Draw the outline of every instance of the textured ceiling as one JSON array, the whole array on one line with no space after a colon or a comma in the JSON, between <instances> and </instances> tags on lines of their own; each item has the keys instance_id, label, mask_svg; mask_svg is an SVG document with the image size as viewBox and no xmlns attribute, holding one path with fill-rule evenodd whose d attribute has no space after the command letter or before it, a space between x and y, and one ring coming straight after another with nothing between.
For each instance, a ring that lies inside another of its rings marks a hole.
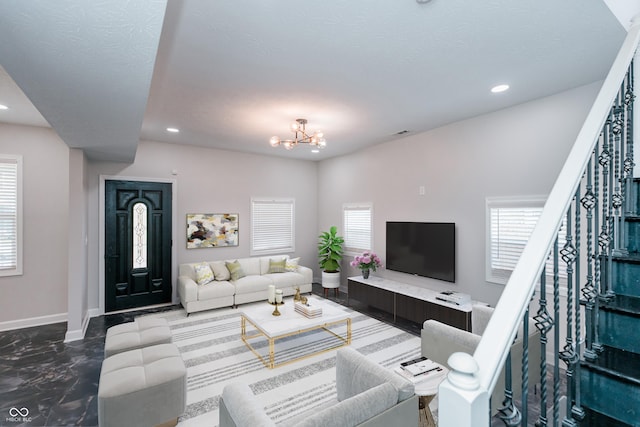
<instances>
[{"instance_id":1,"label":"textured ceiling","mask_svg":"<svg viewBox=\"0 0 640 427\"><path fill-rule=\"evenodd\" d=\"M167 1L94 0L90 1L18 1L6 0L0 6L0 63L49 123L70 147L83 148L90 158L101 158L117 161L132 161L135 155Z\"/></svg>"},{"instance_id":2,"label":"textured ceiling","mask_svg":"<svg viewBox=\"0 0 640 427\"><path fill-rule=\"evenodd\" d=\"M138 139L187 144L313 160L340 155L396 138L399 131L419 132L603 79L626 33L602 0L526 1L500 0L419 0L232 1L182 0L165 1L31 1L7 0L0 3L0 63L69 146L86 148L89 158L132 161ZM316 155L306 145L289 152L268 146L271 135L288 136L288 124L300 116L309 120L309 129L323 129L329 146ZM512 88L503 94L490 94L490 87L507 82ZM165 132L168 125L181 129L177 135ZM0 71L0 89L10 84Z\"/></svg>"}]
</instances>

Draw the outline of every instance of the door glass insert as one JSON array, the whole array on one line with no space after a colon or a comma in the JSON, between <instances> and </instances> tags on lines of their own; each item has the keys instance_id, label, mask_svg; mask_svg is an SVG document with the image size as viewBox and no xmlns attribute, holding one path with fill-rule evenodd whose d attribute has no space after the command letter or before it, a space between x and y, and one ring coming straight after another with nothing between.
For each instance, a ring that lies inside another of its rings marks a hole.
<instances>
[{"instance_id":1,"label":"door glass insert","mask_svg":"<svg viewBox=\"0 0 640 427\"><path fill-rule=\"evenodd\" d=\"M133 268L147 268L147 207L144 203L140 202L133 205L133 227L132 231L133 235L132 237L133 241Z\"/></svg>"}]
</instances>

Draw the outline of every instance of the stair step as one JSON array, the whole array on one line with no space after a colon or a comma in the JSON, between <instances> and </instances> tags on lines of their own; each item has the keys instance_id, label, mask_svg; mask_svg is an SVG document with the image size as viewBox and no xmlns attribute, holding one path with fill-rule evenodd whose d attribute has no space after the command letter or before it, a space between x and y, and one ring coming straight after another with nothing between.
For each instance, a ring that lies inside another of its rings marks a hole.
<instances>
[{"instance_id":1,"label":"stair step","mask_svg":"<svg viewBox=\"0 0 640 427\"><path fill-rule=\"evenodd\" d=\"M640 357L636 354L621 351L606 347L594 363L581 361L580 377L581 405L618 421L612 425L639 425L640 415L640 380L637 375L639 370L638 365Z\"/></svg>"},{"instance_id":2,"label":"stair step","mask_svg":"<svg viewBox=\"0 0 640 427\"><path fill-rule=\"evenodd\" d=\"M640 296L640 253L633 252L628 255L622 256L612 256L612 268L613 276L612 289L616 294L632 296ZM608 277L608 263L603 256L601 264L602 278Z\"/></svg>"},{"instance_id":3,"label":"stair step","mask_svg":"<svg viewBox=\"0 0 640 427\"><path fill-rule=\"evenodd\" d=\"M636 383L640 388L640 354L639 354L604 345L602 351L594 361L585 361L581 362L583 366L589 369L595 370L607 375L620 378L631 383Z\"/></svg>"},{"instance_id":4,"label":"stair step","mask_svg":"<svg viewBox=\"0 0 640 427\"><path fill-rule=\"evenodd\" d=\"M630 312L627 310L622 310L615 306L604 307L600 310L598 318L599 339L602 344L628 351L636 353L640 353L640 315L636 312ZM624 299L621 295L616 295L613 301Z\"/></svg>"},{"instance_id":5,"label":"stair step","mask_svg":"<svg viewBox=\"0 0 640 427\"><path fill-rule=\"evenodd\" d=\"M600 307L605 310L616 311L622 312L631 316L640 317L640 297L631 296L625 295L615 295L610 298L602 298L600 301Z\"/></svg>"},{"instance_id":6,"label":"stair step","mask_svg":"<svg viewBox=\"0 0 640 427\"><path fill-rule=\"evenodd\" d=\"M585 406L581 406L585 413L585 417L580 423L580 427L628 427L633 426L632 424L624 423L592 409Z\"/></svg>"},{"instance_id":7,"label":"stair step","mask_svg":"<svg viewBox=\"0 0 640 427\"><path fill-rule=\"evenodd\" d=\"M633 214L625 217L625 234L626 240L625 245L628 251L633 252L640 252L640 215Z\"/></svg>"},{"instance_id":8,"label":"stair step","mask_svg":"<svg viewBox=\"0 0 640 427\"><path fill-rule=\"evenodd\" d=\"M615 262L616 261L624 263L636 264L640 264L640 252L638 251L631 251L626 255L613 255L612 258Z\"/></svg>"}]
</instances>

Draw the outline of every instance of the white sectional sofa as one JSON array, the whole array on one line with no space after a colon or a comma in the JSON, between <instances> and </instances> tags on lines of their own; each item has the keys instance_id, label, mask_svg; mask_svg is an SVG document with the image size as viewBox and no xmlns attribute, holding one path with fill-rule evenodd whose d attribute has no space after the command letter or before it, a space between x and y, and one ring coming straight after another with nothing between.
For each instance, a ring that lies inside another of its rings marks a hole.
<instances>
[{"instance_id":1,"label":"white sectional sofa","mask_svg":"<svg viewBox=\"0 0 640 427\"><path fill-rule=\"evenodd\" d=\"M245 303L267 299L269 285L274 285L276 289L282 289L283 296L294 295L296 286L300 288L301 293L311 292L312 286L313 273L310 268L298 265L298 259L280 255L248 258L241 258L236 260L214 261L179 264L178 291L181 303L188 313L228 306L234 306ZM207 265L211 273L209 276Z\"/></svg>"}]
</instances>

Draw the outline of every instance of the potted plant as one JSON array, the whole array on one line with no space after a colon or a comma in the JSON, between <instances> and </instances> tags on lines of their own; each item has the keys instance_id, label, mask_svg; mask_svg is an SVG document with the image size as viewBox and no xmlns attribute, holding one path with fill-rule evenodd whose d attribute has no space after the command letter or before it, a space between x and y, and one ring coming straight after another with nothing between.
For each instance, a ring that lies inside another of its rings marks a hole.
<instances>
[{"instance_id":1,"label":"potted plant","mask_svg":"<svg viewBox=\"0 0 640 427\"><path fill-rule=\"evenodd\" d=\"M370 271L376 271L376 269L382 267L382 263L379 257L373 252L366 251L360 255L356 256L352 262L351 260L350 266L359 268L362 272L363 279L368 279Z\"/></svg>"},{"instance_id":2,"label":"potted plant","mask_svg":"<svg viewBox=\"0 0 640 427\"><path fill-rule=\"evenodd\" d=\"M343 237L337 235L337 226L331 226L328 232L322 232L319 237L318 249L319 263L322 273L322 286L325 288L338 288L340 283L340 264L343 254L343 247L344 241Z\"/></svg>"}]
</instances>

